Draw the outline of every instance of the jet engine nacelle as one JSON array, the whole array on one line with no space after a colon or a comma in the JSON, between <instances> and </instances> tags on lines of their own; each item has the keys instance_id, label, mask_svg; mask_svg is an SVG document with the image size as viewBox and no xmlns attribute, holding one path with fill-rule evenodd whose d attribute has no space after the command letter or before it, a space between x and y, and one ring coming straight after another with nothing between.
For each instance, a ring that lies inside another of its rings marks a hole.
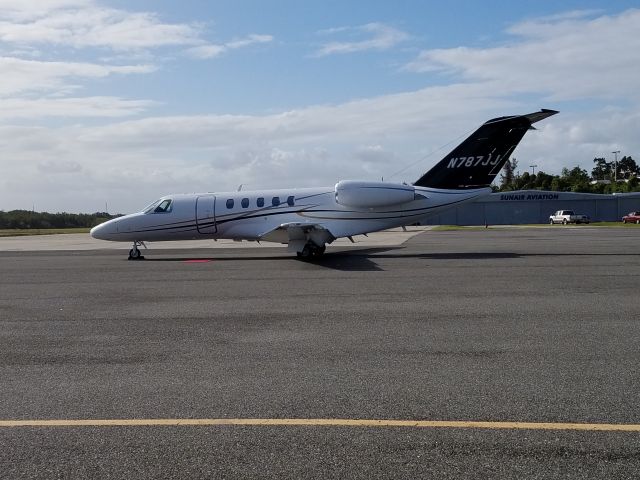
<instances>
[{"instance_id":1,"label":"jet engine nacelle","mask_svg":"<svg viewBox=\"0 0 640 480\"><path fill-rule=\"evenodd\" d=\"M382 182L354 181L347 180L338 182L335 187L335 197L338 204L350 207L361 208L372 208L389 206L409 202L415 199L415 188L411 185Z\"/></svg>"}]
</instances>

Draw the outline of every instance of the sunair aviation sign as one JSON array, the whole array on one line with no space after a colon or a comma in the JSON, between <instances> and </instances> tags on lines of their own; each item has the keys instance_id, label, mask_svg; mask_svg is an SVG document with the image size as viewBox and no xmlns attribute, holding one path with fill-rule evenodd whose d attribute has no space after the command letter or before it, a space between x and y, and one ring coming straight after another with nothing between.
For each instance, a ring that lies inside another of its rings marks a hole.
<instances>
[{"instance_id":1,"label":"sunair aviation sign","mask_svg":"<svg viewBox=\"0 0 640 480\"><path fill-rule=\"evenodd\" d=\"M500 194L500 201L525 201L548 200L559 200L559 193L523 193L521 194Z\"/></svg>"}]
</instances>

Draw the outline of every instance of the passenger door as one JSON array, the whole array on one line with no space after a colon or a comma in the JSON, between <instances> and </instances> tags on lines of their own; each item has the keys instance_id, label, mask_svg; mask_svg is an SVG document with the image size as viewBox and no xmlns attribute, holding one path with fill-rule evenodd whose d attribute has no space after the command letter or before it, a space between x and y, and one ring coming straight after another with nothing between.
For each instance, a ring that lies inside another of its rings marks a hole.
<instances>
[{"instance_id":1,"label":"passenger door","mask_svg":"<svg viewBox=\"0 0 640 480\"><path fill-rule=\"evenodd\" d=\"M215 202L216 197L213 195L207 195L205 196L198 196L196 203L196 221L198 232L202 234L212 234L217 232L217 229L215 217Z\"/></svg>"}]
</instances>

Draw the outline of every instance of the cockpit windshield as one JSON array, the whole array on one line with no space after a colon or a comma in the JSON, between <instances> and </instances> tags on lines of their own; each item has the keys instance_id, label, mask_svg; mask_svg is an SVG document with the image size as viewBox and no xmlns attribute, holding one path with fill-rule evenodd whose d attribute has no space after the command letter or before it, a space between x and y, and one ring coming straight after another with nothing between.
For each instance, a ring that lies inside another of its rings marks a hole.
<instances>
[{"instance_id":1,"label":"cockpit windshield","mask_svg":"<svg viewBox=\"0 0 640 480\"><path fill-rule=\"evenodd\" d=\"M172 209L172 199L160 199L147 206L143 211L145 214L154 213L169 213Z\"/></svg>"},{"instance_id":2,"label":"cockpit windshield","mask_svg":"<svg viewBox=\"0 0 640 480\"><path fill-rule=\"evenodd\" d=\"M160 202L160 200L157 200L145 207L141 210L144 213L150 213Z\"/></svg>"}]
</instances>

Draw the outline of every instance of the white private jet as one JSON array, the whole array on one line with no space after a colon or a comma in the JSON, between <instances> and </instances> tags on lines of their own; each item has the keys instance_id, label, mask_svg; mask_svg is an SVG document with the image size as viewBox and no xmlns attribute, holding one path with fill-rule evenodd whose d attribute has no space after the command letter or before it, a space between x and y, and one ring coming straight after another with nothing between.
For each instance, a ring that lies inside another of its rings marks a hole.
<instances>
[{"instance_id":1,"label":"white private jet","mask_svg":"<svg viewBox=\"0 0 640 480\"><path fill-rule=\"evenodd\" d=\"M499 117L485 123L413 184L347 180L339 181L335 187L168 195L161 198L139 212L112 219L93 228L90 233L92 237L103 240L133 242L128 259L143 259L139 248L144 242L203 239L227 239L276 242L285 244L301 258L320 256L334 239L424 222L428 217L491 193L490 185L527 131L533 129L532 124L557 113L553 110L543 109L539 112L523 115Z\"/></svg>"}]
</instances>

